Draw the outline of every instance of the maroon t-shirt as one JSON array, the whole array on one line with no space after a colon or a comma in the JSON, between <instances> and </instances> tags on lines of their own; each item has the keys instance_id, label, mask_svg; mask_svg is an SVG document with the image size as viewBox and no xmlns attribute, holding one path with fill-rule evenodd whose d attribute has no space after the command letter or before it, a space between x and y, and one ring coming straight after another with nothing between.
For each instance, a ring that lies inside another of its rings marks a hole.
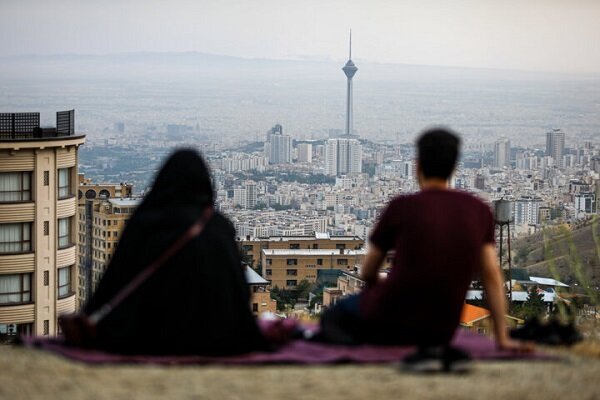
<instances>
[{"instance_id":1,"label":"maroon t-shirt","mask_svg":"<svg viewBox=\"0 0 600 400\"><path fill-rule=\"evenodd\" d=\"M494 221L490 208L478 199L468 193L452 190L427 189L415 194L396 197L387 207L370 237L371 243L384 252L392 249L396 251L392 269L386 280L365 288L360 297L360 314L369 324L374 341L421 344L442 344L450 340L458 324L467 289L475 273L479 270L483 244L494 242Z\"/></svg>"}]
</instances>

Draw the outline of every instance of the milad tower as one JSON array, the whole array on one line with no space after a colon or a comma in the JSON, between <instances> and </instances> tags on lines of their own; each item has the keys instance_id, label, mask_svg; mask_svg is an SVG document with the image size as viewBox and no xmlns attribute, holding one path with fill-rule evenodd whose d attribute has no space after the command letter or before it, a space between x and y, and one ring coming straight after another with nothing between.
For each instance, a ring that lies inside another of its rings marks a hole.
<instances>
[{"instance_id":1,"label":"milad tower","mask_svg":"<svg viewBox=\"0 0 600 400\"><path fill-rule=\"evenodd\" d=\"M347 97L346 114L345 135L349 136L353 134L353 101L352 80L354 76L358 69L355 65L351 58L352 54L352 34L350 30L349 49L349 58L346 64L342 69L345 74L347 78Z\"/></svg>"},{"instance_id":2,"label":"milad tower","mask_svg":"<svg viewBox=\"0 0 600 400\"><path fill-rule=\"evenodd\" d=\"M326 143L325 154L325 174L331 176L336 176L360 174L362 170L362 146L354 133L353 124L353 92L352 80L358 69L351 59L352 37L350 31L349 54L349 59L342 69L347 77L346 119L344 136L329 139Z\"/></svg>"}]
</instances>

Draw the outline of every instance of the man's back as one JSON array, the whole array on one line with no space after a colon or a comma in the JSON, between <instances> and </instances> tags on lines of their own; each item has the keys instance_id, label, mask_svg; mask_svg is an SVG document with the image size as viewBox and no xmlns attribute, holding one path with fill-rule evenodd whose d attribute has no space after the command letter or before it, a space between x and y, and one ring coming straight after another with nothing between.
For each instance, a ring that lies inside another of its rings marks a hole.
<instances>
[{"instance_id":1,"label":"man's back","mask_svg":"<svg viewBox=\"0 0 600 400\"><path fill-rule=\"evenodd\" d=\"M449 340L457 325L468 285L480 264L483 245L494 241L494 221L488 206L469 194L452 190L428 189L412 195L398 197L392 201L382 216L370 239L372 243L382 251L395 250L395 258L392 270L386 281L367 287L361 296L361 315L372 324L382 328L374 330L375 334L391 335L387 340L382 336L382 341L431 342L445 342Z\"/></svg>"}]
</instances>

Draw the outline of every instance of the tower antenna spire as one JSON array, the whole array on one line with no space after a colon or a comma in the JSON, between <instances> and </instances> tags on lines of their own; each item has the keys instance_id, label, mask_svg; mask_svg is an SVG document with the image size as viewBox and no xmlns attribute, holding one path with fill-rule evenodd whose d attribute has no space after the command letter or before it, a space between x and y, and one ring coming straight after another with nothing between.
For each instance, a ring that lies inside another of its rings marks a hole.
<instances>
[{"instance_id":1,"label":"tower antenna spire","mask_svg":"<svg viewBox=\"0 0 600 400\"><path fill-rule=\"evenodd\" d=\"M350 28L349 43L349 59L351 59L352 51L352 31Z\"/></svg>"}]
</instances>

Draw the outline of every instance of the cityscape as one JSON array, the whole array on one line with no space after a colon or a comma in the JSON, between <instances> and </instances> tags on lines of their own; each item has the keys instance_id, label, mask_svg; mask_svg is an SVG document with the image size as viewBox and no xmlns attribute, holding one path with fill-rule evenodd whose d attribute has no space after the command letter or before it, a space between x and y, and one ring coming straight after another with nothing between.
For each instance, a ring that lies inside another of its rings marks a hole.
<instances>
[{"instance_id":1,"label":"cityscape","mask_svg":"<svg viewBox=\"0 0 600 400\"><path fill-rule=\"evenodd\" d=\"M0 331L5 334L11 331L40 334L58 334L57 320L62 312L74 311L89 299L109 263L124 225L149 187L152 176L170 149L180 146L194 146L204 154L211 168L217 208L231 219L248 267L256 272L261 285L262 298L253 302L254 313L283 311L287 305L267 297L271 290L292 290L303 285L305 306L309 307L307 295L321 302L306 309L308 316L321 308L327 287L337 286L337 277L346 272L357 274L363 262L369 234L390 199L417 191L414 146L411 142L367 139L354 126L355 120L353 82L361 78L360 70L351 58L351 46L348 59L342 69L346 79L344 127L327 129L323 138L298 138L282 124L276 123L252 140L240 140L237 145L218 143L199 133L199 127L182 123L165 125L165 134L146 133L155 139L143 145L136 133L128 134L129 124L118 120L101 136L79 131L75 111L57 113L56 128L40 128L40 113L2 113L3 175L7 181L5 218L10 228L21 230L19 253L32 248L31 236L40 234L35 215L41 204L19 217L27 222L17 225L11 200L30 201L41 172L32 158L26 165L36 165L33 172L7 172L24 167L15 160L25 156L20 139L33 144L39 137L39 148L47 148L46 141L54 142L70 155L68 163L46 178L58 185L57 214L57 227L43 226L58 236L55 276L46 269L43 278L28 272L17 276L23 291L8 295L9 302L29 303L43 292L31 289L56 283L58 301L55 309L35 300L23 317L0 325ZM466 135L458 169L451 179L450 187L473 193L492 207L499 200L511 202L510 234L512 241L534 234L547 226L583 223L598 214L597 199L600 194L600 134L591 133L596 126L592 120L584 132L539 126L530 137L487 134L485 143ZM39 257L24 264L24 269L42 270ZM598 286L597 264L590 269L592 285ZM50 313L48 319L31 317L42 314L38 306ZM58 166L62 160L58 148L54 155ZM579 283L571 278L562 284L573 286ZM7 268L15 262L10 256L5 261ZM129 143L139 148L131 155ZM343 86L343 77L338 77L339 86Z\"/></svg>"}]
</instances>

